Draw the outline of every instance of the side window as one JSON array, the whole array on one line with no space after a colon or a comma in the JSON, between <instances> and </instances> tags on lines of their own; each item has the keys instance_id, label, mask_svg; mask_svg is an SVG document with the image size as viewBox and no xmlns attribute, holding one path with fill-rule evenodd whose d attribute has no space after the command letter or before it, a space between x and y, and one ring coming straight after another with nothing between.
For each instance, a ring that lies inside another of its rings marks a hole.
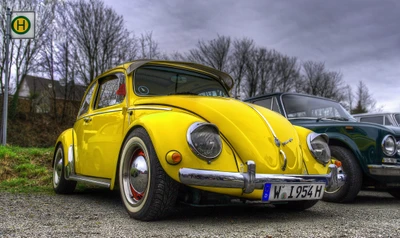
<instances>
[{"instance_id":1,"label":"side window","mask_svg":"<svg viewBox=\"0 0 400 238\"><path fill-rule=\"evenodd\" d=\"M269 98L260 100L254 102L254 104L258 104L257 105L265 107L269 109L272 109L272 98Z\"/></svg>"},{"instance_id":2,"label":"side window","mask_svg":"<svg viewBox=\"0 0 400 238\"><path fill-rule=\"evenodd\" d=\"M107 76L99 80L100 83L98 92L97 101L95 108L96 109L98 109L114 105L121 103L124 99L126 94L125 83L125 78L124 74L120 73L116 73L118 74Z\"/></svg>"},{"instance_id":3,"label":"side window","mask_svg":"<svg viewBox=\"0 0 400 238\"><path fill-rule=\"evenodd\" d=\"M393 126L393 124L390 120L389 115L387 115L383 118L385 118L384 121L385 119L385 124L383 125L388 125Z\"/></svg>"},{"instance_id":4,"label":"side window","mask_svg":"<svg viewBox=\"0 0 400 238\"><path fill-rule=\"evenodd\" d=\"M273 99L272 106L272 110L276 112L281 113L280 110L277 100L277 99L275 96Z\"/></svg>"},{"instance_id":5,"label":"side window","mask_svg":"<svg viewBox=\"0 0 400 238\"><path fill-rule=\"evenodd\" d=\"M83 100L83 101L78 113L78 117L88 112L88 111L90 104L91 99L93 94L94 89L96 84L92 84L85 97Z\"/></svg>"},{"instance_id":6,"label":"side window","mask_svg":"<svg viewBox=\"0 0 400 238\"><path fill-rule=\"evenodd\" d=\"M375 123L383 125L383 116L376 116L372 117L366 117L362 118L361 116L360 121L361 122L366 122Z\"/></svg>"}]
</instances>

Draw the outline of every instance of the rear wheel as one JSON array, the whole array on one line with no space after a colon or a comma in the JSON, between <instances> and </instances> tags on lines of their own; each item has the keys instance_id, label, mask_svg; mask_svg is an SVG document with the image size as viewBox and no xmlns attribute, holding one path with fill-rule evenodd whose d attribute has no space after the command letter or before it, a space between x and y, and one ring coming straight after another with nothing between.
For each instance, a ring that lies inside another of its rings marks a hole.
<instances>
[{"instance_id":1,"label":"rear wheel","mask_svg":"<svg viewBox=\"0 0 400 238\"><path fill-rule=\"evenodd\" d=\"M63 148L61 144L58 144L56 152L54 157L53 170L53 187L54 191L58 194L67 194L72 193L75 189L77 182L75 181L66 180L65 177L65 164L64 159L65 161Z\"/></svg>"},{"instance_id":2,"label":"rear wheel","mask_svg":"<svg viewBox=\"0 0 400 238\"><path fill-rule=\"evenodd\" d=\"M167 175L161 166L149 136L143 128L139 128L134 130L128 137L123 147L119 168L119 184L121 196L125 207L130 216L136 219L147 221L160 219L166 216L172 211L177 199L179 184Z\"/></svg>"},{"instance_id":3,"label":"rear wheel","mask_svg":"<svg viewBox=\"0 0 400 238\"><path fill-rule=\"evenodd\" d=\"M306 200L302 201L294 201L283 204L274 204L275 207L280 209L284 209L298 211L302 211L310 208L314 206L319 200Z\"/></svg>"},{"instance_id":4,"label":"rear wheel","mask_svg":"<svg viewBox=\"0 0 400 238\"><path fill-rule=\"evenodd\" d=\"M346 175L346 179L345 184L337 189L333 190L326 190L323 197L324 201L341 203L352 202L356 197L361 189L362 183L362 172L353 154L347 149L343 147L337 146L330 146L331 151L332 159L339 160L342 164L342 170Z\"/></svg>"}]
</instances>

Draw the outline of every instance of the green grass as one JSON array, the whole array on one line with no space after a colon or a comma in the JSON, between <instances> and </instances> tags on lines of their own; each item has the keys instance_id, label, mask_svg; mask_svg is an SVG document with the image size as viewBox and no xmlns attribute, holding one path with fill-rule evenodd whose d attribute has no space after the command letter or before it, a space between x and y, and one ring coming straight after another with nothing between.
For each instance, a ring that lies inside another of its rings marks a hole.
<instances>
[{"instance_id":1,"label":"green grass","mask_svg":"<svg viewBox=\"0 0 400 238\"><path fill-rule=\"evenodd\" d=\"M35 192L48 193L53 193L52 180L52 160L54 151L54 147L48 148L27 148L12 146L0 146L0 192L5 191L15 193L31 193ZM75 191L83 191L86 189L96 188L96 186L86 184L78 183Z\"/></svg>"},{"instance_id":2,"label":"green grass","mask_svg":"<svg viewBox=\"0 0 400 238\"><path fill-rule=\"evenodd\" d=\"M52 180L51 182L52 175L51 164L54 148L26 148L11 146L0 146L0 191L17 192L27 193L36 192L52 192Z\"/></svg>"}]
</instances>

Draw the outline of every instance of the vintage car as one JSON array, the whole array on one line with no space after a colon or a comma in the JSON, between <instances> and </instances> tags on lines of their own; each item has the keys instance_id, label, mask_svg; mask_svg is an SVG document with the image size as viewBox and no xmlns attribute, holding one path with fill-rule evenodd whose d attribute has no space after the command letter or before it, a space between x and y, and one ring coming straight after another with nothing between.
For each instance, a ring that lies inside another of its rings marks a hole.
<instances>
[{"instance_id":1,"label":"vintage car","mask_svg":"<svg viewBox=\"0 0 400 238\"><path fill-rule=\"evenodd\" d=\"M368 113L352 114L352 115L357 121L362 122L366 122L375 123L388 126L395 126L400 127L400 114L399 112L395 113L385 112L379 112L377 113Z\"/></svg>"},{"instance_id":2,"label":"vintage car","mask_svg":"<svg viewBox=\"0 0 400 238\"><path fill-rule=\"evenodd\" d=\"M354 200L359 192L363 188L370 188L388 191L391 195L400 199L400 128L382 126L377 124L357 122L338 102L325 98L295 93L273 93L244 100L273 110L283 115L289 119L292 124L302 126L318 133L326 133L329 137L329 145L333 159L341 161L342 166L341 170L346 174L346 180L345 185L336 190L327 191L322 199L333 202L350 202Z\"/></svg>"},{"instance_id":3,"label":"vintage car","mask_svg":"<svg viewBox=\"0 0 400 238\"><path fill-rule=\"evenodd\" d=\"M118 188L125 208L131 217L141 220L155 220L166 216L177 203L196 205L229 204L233 202L256 201L274 204L278 207L301 210L312 207L323 195L325 190L336 189L344 183L345 176L338 173L339 164L332 164L326 135L316 133L304 128L293 126L286 118L267 109L230 98L229 91L234 82L229 75L208 67L192 63L163 61L139 60L121 65L102 74L89 85L81 104L74 126L61 134L56 142L53 163L53 187L57 194L73 193L77 182L84 182L106 187L112 190Z\"/></svg>"}]
</instances>

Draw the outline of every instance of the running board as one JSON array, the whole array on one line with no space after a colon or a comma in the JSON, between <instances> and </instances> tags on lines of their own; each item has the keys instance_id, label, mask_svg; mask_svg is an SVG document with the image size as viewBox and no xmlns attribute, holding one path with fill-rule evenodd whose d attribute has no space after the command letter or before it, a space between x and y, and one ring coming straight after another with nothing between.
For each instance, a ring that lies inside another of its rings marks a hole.
<instances>
[{"instance_id":1,"label":"running board","mask_svg":"<svg viewBox=\"0 0 400 238\"><path fill-rule=\"evenodd\" d=\"M79 182L83 182L92 184L103 187L110 188L111 182L111 180L110 179L100 178L89 177L85 176L75 175L70 175L68 178L68 180L73 180Z\"/></svg>"}]
</instances>

